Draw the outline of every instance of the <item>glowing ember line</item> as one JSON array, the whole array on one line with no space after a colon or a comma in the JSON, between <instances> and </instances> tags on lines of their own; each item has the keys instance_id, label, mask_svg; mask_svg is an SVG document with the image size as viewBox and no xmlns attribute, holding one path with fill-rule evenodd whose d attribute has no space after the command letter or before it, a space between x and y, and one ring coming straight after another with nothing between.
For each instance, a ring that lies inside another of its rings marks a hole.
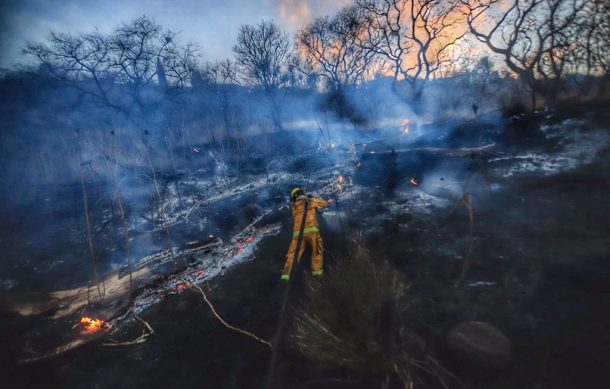
<instances>
[{"instance_id":1,"label":"glowing ember line","mask_svg":"<svg viewBox=\"0 0 610 389\"><path fill-rule=\"evenodd\" d=\"M414 178L411 178L410 182L413 186L417 186L419 185L418 181Z\"/></svg>"}]
</instances>

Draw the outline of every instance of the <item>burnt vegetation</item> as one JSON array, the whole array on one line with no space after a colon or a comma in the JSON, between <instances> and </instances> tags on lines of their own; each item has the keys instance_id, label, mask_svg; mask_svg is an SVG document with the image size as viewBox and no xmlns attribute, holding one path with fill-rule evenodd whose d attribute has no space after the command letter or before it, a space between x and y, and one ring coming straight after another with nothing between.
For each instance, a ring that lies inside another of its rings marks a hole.
<instances>
[{"instance_id":1,"label":"burnt vegetation","mask_svg":"<svg viewBox=\"0 0 610 389\"><path fill-rule=\"evenodd\" d=\"M200 43L183 42L180 35L145 16L120 24L112 32L51 33L46 41L26 43L27 64L3 72L0 80L1 150L1 249L7 256L1 266L3 351L0 364L11 367L15 386L99 387L178 386L312 388L419 388L596 387L602 380L607 358L608 257L610 204L607 199L609 159L610 9L606 0L356 0L333 15L316 18L291 36L272 20L240 27L231 58L212 60L200 57ZM324 277L316 280L305 273L307 259L299 263L289 289L278 281L284 253L292 233L287 192L297 185L332 202L320 219L326 252ZM91 333L77 332L80 318L102 323ZM186 362L172 362L175 347L191 355Z\"/></svg>"}]
</instances>

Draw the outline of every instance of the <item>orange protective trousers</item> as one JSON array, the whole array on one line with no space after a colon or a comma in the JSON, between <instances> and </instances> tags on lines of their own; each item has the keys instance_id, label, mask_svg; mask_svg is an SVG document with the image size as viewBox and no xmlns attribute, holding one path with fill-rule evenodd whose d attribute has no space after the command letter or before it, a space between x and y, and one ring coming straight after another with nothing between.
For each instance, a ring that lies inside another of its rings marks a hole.
<instances>
[{"instance_id":1,"label":"orange protective trousers","mask_svg":"<svg viewBox=\"0 0 610 389\"><path fill-rule=\"evenodd\" d=\"M319 232L315 232L307 233L303 235L303 241L302 241L297 260L300 261L307 245L311 250L311 264L312 272L318 272L323 270L323 242ZM295 255L299 237L294 235L286 255L286 260L283 272L284 275L290 275L291 269Z\"/></svg>"}]
</instances>

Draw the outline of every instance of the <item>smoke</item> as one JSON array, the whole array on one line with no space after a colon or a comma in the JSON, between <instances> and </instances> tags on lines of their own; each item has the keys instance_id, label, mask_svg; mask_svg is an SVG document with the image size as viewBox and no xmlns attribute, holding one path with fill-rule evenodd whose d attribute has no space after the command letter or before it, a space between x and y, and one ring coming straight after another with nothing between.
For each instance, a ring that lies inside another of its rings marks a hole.
<instances>
[{"instance_id":1,"label":"smoke","mask_svg":"<svg viewBox=\"0 0 610 389\"><path fill-rule=\"evenodd\" d=\"M293 26L299 27L310 22L317 17L334 13L339 9L345 6L352 4L354 0L278 0L277 8L279 15L282 20L287 21Z\"/></svg>"},{"instance_id":2,"label":"smoke","mask_svg":"<svg viewBox=\"0 0 610 389\"><path fill-rule=\"evenodd\" d=\"M68 86L41 76L40 72L17 72L7 74L1 81L6 92L1 97L8 130L2 133L2 207L6 214L15 214L26 208L31 212L27 224L41 223L40 230L73 229L59 240L51 239L57 250L73 250L61 259L64 265L56 266L57 256L46 255L49 245L40 245L31 256L33 265L45 263L49 269L65 271L87 257L84 223L83 191L78 176L83 176L93 230L94 249L101 268L107 271L121 267L127 260L127 245L133 261L166 248L211 235L229 238L263 212L285 201L289 189L310 180L310 190L320 189L317 181L341 174L362 186L381 187L388 198L409 187L411 177L421 181L421 188L432 193L443 191L430 184L458 173L436 169L430 158L405 154L375 156L370 151L390 152L393 148L444 145L455 126L451 123L437 124L439 118L461 121L474 119L471 105L474 99L479 102L481 114L490 116L490 99L485 99L457 78L432 80L418 102L395 93L391 79L382 77L349 87L340 94L295 88L283 88L278 91L278 107L272 107L261 89L230 85L207 84L169 90L163 100L144 111L126 115L82 97ZM342 4L321 1L297 2L283 1L278 4L283 17L308 19ZM24 246L13 249L11 263L32 253L33 248ZM30 228L13 235L15 241L32 241ZM285 131L276 131L271 113L274 108ZM455 197L458 191L453 183L444 196ZM76 277L88 277L87 270L72 273ZM357 162L363 168L352 173L348 172ZM124 221L119 208L119 197L125 210Z\"/></svg>"}]
</instances>

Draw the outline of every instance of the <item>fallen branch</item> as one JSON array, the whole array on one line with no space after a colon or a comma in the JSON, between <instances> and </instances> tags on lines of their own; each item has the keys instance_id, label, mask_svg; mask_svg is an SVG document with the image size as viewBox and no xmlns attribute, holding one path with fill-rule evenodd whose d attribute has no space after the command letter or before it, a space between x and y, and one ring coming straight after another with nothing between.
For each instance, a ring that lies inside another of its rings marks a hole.
<instances>
[{"instance_id":1,"label":"fallen branch","mask_svg":"<svg viewBox=\"0 0 610 389\"><path fill-rule=\"evenodd\" d=\"M144 328L141 335L133 340L130 341L120 342L109 339L112 343L102 343L101 346L111 347L114 346L129 346L144 343L148 337L154 334L154 330L149 324L149 323L139 317L137 314L133 313L134 318L135 318L139 321L144 324Z\"/></svg>"},{"instance_id":2,"label":"fallen branch","mask_svg":"<svg viewBox=\"0 0 610 389\"><path fill-rule=\"evenodd\" d=\"M254 339L259 342L264 344L270 348L272 348L272 344L247 331L240 329L229 324L218 314L211 302L210 302L202 288L197 285L191 284L190 288L195 290L199 292L202 296L204 300L210 308L214 316L226 327L232 330L240 333L250 337Z\"/></svg>"},{"instance_id":3,"label":"fallen branch","mask_svg":"<svg viewBox=\"0 0 610 389\"><path fill-rule=\"evenodd\" d=\"M455 149L432 147L423 147L399 149L388 150L380 151L370 150L369 153L376 155L403 153L412 152L427 152L427 153L443 155L453 157L459 157L468 156L474 154L479 154L490 153L496 146L495 142L490 144L473 148L459 148Z\"/></svg>"},{"instance_id":4,"label":"fallen branch","mask_svg":"<svg viewBox=\"0 0 610 389\"><path fill-rule=\"evenodd\" d=\"M82 346L88 343L93 340L97 339L101 334L95 337L83 338L79 338L71 341L61 346L55 348L51 351L45 354L37 355L33 357L21 359L17 364L25 364L47 359L60 355L66 352Z\"/></svg>"}]
</instances>

